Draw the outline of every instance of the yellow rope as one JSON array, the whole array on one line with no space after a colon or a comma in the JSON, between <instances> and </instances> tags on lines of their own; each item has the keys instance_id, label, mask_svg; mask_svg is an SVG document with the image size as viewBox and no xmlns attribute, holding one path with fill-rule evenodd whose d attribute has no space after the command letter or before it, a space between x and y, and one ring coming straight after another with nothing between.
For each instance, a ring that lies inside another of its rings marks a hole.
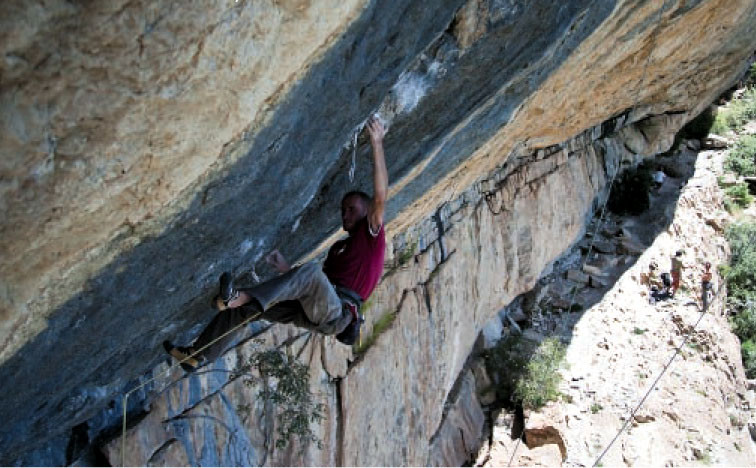
<instances>
[{"instance_id":1,"label":"yellow rope","mask_svg":"<svg viewBox=\"0 0 756 468\"><path fill-rule=\"evenodd\" d=\"M127 415L127 406L129 396L134 392L141 389L150 383L167 374L176 367L195 357L210 346L251 322L260 316L263 312L259 312L246 319L238 325L213 340L209 343L195 351L182 360L176 363L171 365L168 369L126 392L122 402L123 407L122 438L122 462L121 466L125 466Z\"/></svg>"}]
</instances>

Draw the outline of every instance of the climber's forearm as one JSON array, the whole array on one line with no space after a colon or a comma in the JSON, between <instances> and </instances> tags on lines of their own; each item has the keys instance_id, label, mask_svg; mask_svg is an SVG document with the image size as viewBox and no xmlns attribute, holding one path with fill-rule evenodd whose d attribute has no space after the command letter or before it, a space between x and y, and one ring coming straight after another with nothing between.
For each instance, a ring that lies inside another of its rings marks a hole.
<instances>
[{"instance_id":1,"label":"climber's forearm","mask_svg":"<svg viewBox=\"0 0 756 468\"><path fill-rule=\"evenodd\" d=\"M388 194L388 175L385 160L385 156L382 141L373 144L373 161L374 165L373 172L374 196L374 200L384 205Z\"/></svg>"},{"instance_id":2,"label":"climber's forearm","mask_svg":"<svg viewBox=\"0 0 756 468\"><path fill-rule=\"evenodd\" d=\"M388 194L388 176L383 145L383 138L385 134L385 130L379 119L373 117L368 121L367 126L370 136L373 158L373 179L374 191L372 200L368 215L371 229L378 229L383 223L384 210Z\"/></svg>"}]
</instances>

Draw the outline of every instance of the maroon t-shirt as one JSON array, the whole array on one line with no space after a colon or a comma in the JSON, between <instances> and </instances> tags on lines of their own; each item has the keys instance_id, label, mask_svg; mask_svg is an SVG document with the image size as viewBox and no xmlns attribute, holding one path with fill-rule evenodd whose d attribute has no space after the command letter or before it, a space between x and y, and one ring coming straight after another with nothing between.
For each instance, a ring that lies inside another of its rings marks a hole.
<instances>
[{"instance_id":1,"label":"maroon t-shirt","mask_svg":"<svg viewBox=\"0 0 756 468\"><path fill-rule=\"evenodd\" d=\"M333 284L348 288L357 293L365 300L369 297L382 275L385 250L385 237L384 226L380 227L379 231L375 237L369 231L369 225L366 218L360 221L348 238L337 242L330 248L322 270Z\"/></svg>"}]
</instances>

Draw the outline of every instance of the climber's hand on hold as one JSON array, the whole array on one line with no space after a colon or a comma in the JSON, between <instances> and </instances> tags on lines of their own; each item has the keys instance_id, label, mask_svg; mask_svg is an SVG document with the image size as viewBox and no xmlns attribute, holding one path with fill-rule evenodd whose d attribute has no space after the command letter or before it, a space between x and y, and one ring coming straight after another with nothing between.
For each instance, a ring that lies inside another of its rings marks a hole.
<instances>
[{"instance_id":1,"label":"climber's hand on hold","mask_svg":"<svg viewBox=\"0 0 756 468\"><path fill-rule=\"evenodd\" d=\"M267 256L265 260L269 264L280 273L285 273L289 271L291 267L282 254L276 249Z\"/></svg>"},{"instance_id":2,"label":"climber's hand on hold","mask_svg":"<svg viewBox=\"0 0 756 468\"><path fill-rule=\"evenodd\" d=\"M385 129L383 125L379 119L375 115L369 119L367 123L367 127L370 137L371 143L374 148L377 146L382 146L383 139L385 135Z\"/></svg>"}]
</instances>

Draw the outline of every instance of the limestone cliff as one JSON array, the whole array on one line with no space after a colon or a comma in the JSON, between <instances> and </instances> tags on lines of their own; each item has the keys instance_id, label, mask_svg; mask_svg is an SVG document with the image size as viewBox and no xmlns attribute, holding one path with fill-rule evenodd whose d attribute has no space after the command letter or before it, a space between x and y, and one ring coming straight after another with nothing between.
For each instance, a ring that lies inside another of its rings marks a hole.
<instances>
[{"instance_id":1,"label":"limestone cliff","mask_svg":"<svg viewBox=\"0 0 756 468\"><path fill-rule=\"evenodd\" d=\"M356 361L342 345L286 327L257 324L247 333L260 334L269 345L289 345L310 362L313 380L329 410L320 432L325 448L306 447L305 454L270 452L264 414L251 391L229 373L219 372L160 380L132 399L129 412L143 421L129 432L129 463L202 464L417 464L456 463L445 443L465 446L444 428L444 422L465 417L443 408L466 384L460 373L482 326L503 305L532 286L554 260L580 236L598 194L620 162L666 150L676 130L737 77L756 46L754 1L695 0L527 2L516 0L367 1L71 2L3 2L0 33L0 131L2 135L0 271L0 379L3 383L1 463L65 463L79 445L106 443L117 425L122 393L162 366L160 342L167 337L188 340L211 318L207 303L219 272L228 269L251 280L271 275L259 259L275 247L291 258L312 258L337 234L337 200L348 187L370 187L367 144L354 133L374 110L391 124L386 144L392 187L388 213L392 263L373 300L367 334L381 314L397 313L392 326ZM230 371L252 344L244 342L212 366ZM120 446L108 444L110 463L120 463ZM417 249L414 262L398 265L410 246Z\"/></svg>"},{"instance_id":2,"label":"limestone cliff","mask_svg":"<svg viewBox=\"0 0 756 468\"><path fill-rule=\"evenodd\" d=\"M581 280L576 270L556 271L545 277L517 304L527 311L533 328L525 330L526 337L559 336L569 344L559 386L561 398L519 420L509 411L492 414L493 430L474 466L530 465L541 466L583 466L599 464L610 466L685 466L695 462L720 466L751 466L756 458L756 438L753 431L756 390L752 381L747 381L740 354L740 344L729 328L725 286L717 274L715 292L705 314L701 300L701 279L705 260L719 266L728 263L729 247L722 228L729 219L717 179L721 177L724 151L691 151L685 144L660 161L672 175L652 197L651 207L638 216L605 216L588 230L586 238L561 263L570 268L582 268L588 281ZM666 271L671 253L683 249L687 267L682 277L682 290L669 300L649 301L648 286L641 281L652 261ZM565 288L575 288L574 302L583 306L576 313L556 309ZM591 243L596 247L587 263L584 246ZM523 431L523 441L515 437Z\"/></svg>"}]
</instances>

